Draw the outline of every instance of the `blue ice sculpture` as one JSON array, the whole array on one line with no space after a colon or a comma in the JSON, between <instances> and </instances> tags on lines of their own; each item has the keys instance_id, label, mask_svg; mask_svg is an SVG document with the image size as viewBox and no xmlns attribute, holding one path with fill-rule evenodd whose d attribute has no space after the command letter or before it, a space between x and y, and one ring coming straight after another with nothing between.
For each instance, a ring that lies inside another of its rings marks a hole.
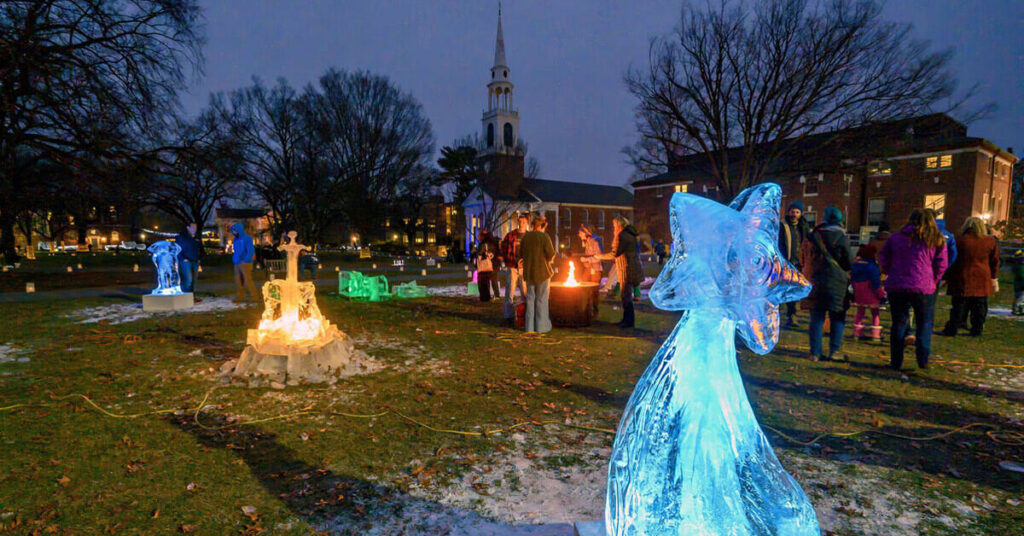
<instances>
[{"instance_id":1,"label":"blue ice sculpture","mask_svg":"<svg viewBox=\"0 0 1024 536\"><path fill-rule=\"evenodd\" d=\"M608 536L807 536L820 534L815 511L801 488L782 467L755 418L746 395L736 362L735 331L753 352L765 354L775 346L779 332L778 304L807 296L811 285L777 250L781 190L777 184L762 184L743 191L729 207L692 194L674 193L670 207L671 230L677 247L653 286L649 296L659 309L687 311L637 383L620 422L610 462L605 515Z\"/></svg>"},{"instance_id":2,"label":"blue ice sculpture","mask_svg":"<svg viewBox=\"0 0 1024 536\"><path fill-rule=\"evenodd\" d=\"M177 263L177 257L182 248L172 241L159 241L152 244L148 248L157 271L157 286L150 294L155 295L175 295L182 294Z\"/></svg>"}]
</instances>

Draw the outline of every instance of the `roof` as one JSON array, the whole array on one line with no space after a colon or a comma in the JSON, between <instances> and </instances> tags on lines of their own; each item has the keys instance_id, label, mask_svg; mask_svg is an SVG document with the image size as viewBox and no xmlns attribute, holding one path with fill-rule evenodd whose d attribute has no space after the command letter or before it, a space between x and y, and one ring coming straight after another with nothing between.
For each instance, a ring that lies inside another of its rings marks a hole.
<instances>
[{"instance_id":1,"label":"roof","mask_svg":"<svg viewBox=\"0 0 1024 536\"><path fill-rule=\"evenodd\" d=\"M571 204L633 207L633 194L624 188L617 186L601 185L597 184L524 178L522 182L522 189L533 195L537 201Z\"/></svg>"},{"instance_id":2,"label":"roof","mask_svg":"<svg viewBox=\"0 0 1024 536\"><path fill-rule=\"evenodd\" d=\"M259 218L266 216L268 212L268 209L256 208L216 208L216 218L246 219Z\"/></svg>"},{"instance_id":3,"label":"roof","mask_svg":"<svg viewBox=\"0 0 1024 536\"><path fill-rule=\"evenodd\" d=\"M494 64L495 68L499 66L503 67L507 67L501 20L500 10L499 6L499 18L498 22L496 44L495 49Z\"/></svg>"}]
</instances>

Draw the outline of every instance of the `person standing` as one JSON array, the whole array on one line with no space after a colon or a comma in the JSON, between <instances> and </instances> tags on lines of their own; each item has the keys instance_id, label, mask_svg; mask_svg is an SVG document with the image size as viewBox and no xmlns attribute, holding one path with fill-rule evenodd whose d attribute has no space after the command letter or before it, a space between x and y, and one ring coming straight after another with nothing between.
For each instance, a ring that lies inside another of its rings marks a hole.
<instances>
[{"instance_id":1,"label":"person standing","mask_svg":"<svg viewBox=\"0 0 1024 536\"><path fill-rule=\"evenodd\" d=\"M583 246L583 254L580 259L581 263L581 281L591 282L595 283L592 299L593 303L593 311L596 317L599 311L599 289L602 276L602 266L599 257L602 252L600 244L594 234L596 229L592 225L588 226L580 225L579 236Z\"/></svg>"},{"instance_id":2,"label":"person standing","mask_svg":"<svg viewBox=\"0 0 1024 536\"><path fill-rule=\"evenodd\" d=\"M910 311L913 310L917 320L915 350L918 367L925 370L928 366L934 314L935 287L948 266L945 241L935 222L934 211L916 208L911 214L907 225L889 237L879 253L879 264L886 277L884 284L890 303L892 322L890 342L890 367L897 371L901 370L906 342L904 338L908 331Z\"/></svg>"},{"instance_id":3,"label":"person standing","mask_svg":"<svg viewBox=\"0 0 1024 536\"><path fill-rule=\"evenodd\" d=\"M495 272L495 264L497 263L498 249L489 230L483 229L478 232L478 245L474 255L477 270L478 280L478 289L481 302L490 302L492 293L491 290L491 282Z\"/></svg>"},{"instance_id":4,"label":"person standing","mask_svg":"<svg viewBox=\"0 0 1024 536\"><path fill-rule=\"evenodd\" d=\"M803 241L800 258L803 273L813 285L809 298L811 305L809 326L810 358L815 361L833 359L841 349L846 311L848 307L847 292L851 264L848 239L842 225L843 217L839 209L829 205L824 212L822 221ZM826 314L831 322L828 356L822 353L822 339Z\"/></svg>"},{"instance_id":5,"label":"person standing","mask_svg":"<svg viewBox=\"0 0 1024 536\"><path fill-rule=\"evenodd\" d=\"M940 334L948 336L955 336L960 325L964 323L966 316L970 315L970 336L981 336L988 309L988 297L993 296L998 289L999 252L995 238L986 234L984 223L979 217L969 217L965 222L957 239L957 247L959 254L956 261L952 263L946 276L948 284L948 293L952 298L952 307L949 320Z\"/></svg>"},{"instance_id":6,"label":"person standing","mask_svg":"<svg viewBox=\"0 0 1024 536\"><path fill-rule=\"evenodd\" d=\"M621 304L623 311L623 318L617 325L622 328L635 328L635 314L633 300L635 288L642 282L642 266L639 256L638 242L637 240L638 232L630 223L628 219L620 215L613 218L613 224L615 235L613 251L599 255L595 259L614 259L615 267L621 290Z\"/></svg>"},{"instance_id":7,"label":"person standing","mask_svg":"<svg viewBox=\"0 0 1024 536\"><path fill-rule=\"evenodd\" d=\"M547 220L542 216L536 216L532 223L532 230L526 233L521 240L519 265L527 287L525 327L526 332L546 333L551 330L548 306L550 279L554 273L551 264L555 257L555 250L551 240L546 232Z\"/></svg>"},{"instance_id":8,"label":"person standing","mask_svg":"<svg viewBox=\"0 0 1024 536\"><path fill-rule=\"evenodd\" d=\"M255 251L253 239L245 233L244 227L241 222L236 222L229 228L234 237L232 244L233 252L232 257L236 286L236 295L234 302L239 303L244 301L247 289L250 301L257 302L257 295L253 281L252 264Z\"/></svg>"},{"instance_id":9,"label":"person standing","mask_svg":"<svg viewBox=\"0 0 1024 536\"><path fill-rule=\"evenodd\" d=\"M182 292L194 292L195 283L198 277L198 273L199 263L202 256L202 247L199 241L195 238L198 227L196 223L190 223L185 226L183 230L175 236L175 242L181 248L177 258L178 263L181 287Z\"/></svg>"},{"instance_id":10,"label":"person standing","mask_svg":"<svg viewBox=\"0 0 1024 536\"><path fill-rule=\"evenodd\" d=\"M859 248L856 258L851 266L850 277L854 295L854 304L857 308L854 326L854 338L881 341L880 308L886 299L886 295L881 283L881 273L876 261L876 248L870 243ZM871 316L870 336L864 336L864 321L867 311Z\"/></svg>"},{"instance_id":11,"label":"person standing","mask_svg":"<svg viewBox=\"0 0 1024 536\"><path fill-rule=\"evenodd\" d=\"M1018 249L1013 254L1011 258L1011 271L1013 278L1014 300L1012 313L1017 316L1024 315L1024 249Z\"/></svg>"},{"instance_id":12,"label":"person standing","mask_svg":"<svg viewBox=\"0 0 1024 536\"><path fill-rule=\"evenodd\" d=\"M793 201L787 208L786 214L780 224L779 239L779 250L784 258L792 264L799 270L801 266L802 245L808 232L808 224L801 214L804 207L802 201ZM786 302L786 319L783 327L792 328L799 325L795 317L797 311L796 302Z\"/></svg>"},{"instance_id":13,"label":"person standing","mask_svg":"<svg viewBox=\"0 0 1024 536\"><path fill-rule=\"evenodd\" d=\"M527 289L519 264L522 239L529 230L529 216L525 213L520 213L517 219L518 229L511 231L504 236L499 246L499 258L506 271L503 315L506 320L515 320L515 291L519 289L520 299L525 301Z\"/></svg>"}]
</instances>

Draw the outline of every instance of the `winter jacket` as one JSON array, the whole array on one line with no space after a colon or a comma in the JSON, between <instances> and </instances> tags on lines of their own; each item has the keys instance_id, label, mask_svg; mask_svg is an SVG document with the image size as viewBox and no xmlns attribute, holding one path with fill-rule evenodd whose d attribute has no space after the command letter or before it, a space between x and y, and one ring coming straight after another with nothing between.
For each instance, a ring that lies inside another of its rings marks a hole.
<instances>
[{"instance_id":1,"label":"winter jacket","mask_svg":"<svg viewBox=\"0 0 1024 536\"><path fill-rule=\"evenodd\" d=\"M523 263L523 278L529 284L538 284L550 279L553 274L553 270L550 263L555 258L555 250L548 233L541 231L529 231L523 236L520 246L520 252Z\"/></svg>"},{"instance_id":2,"label":"winter jacket","mask_svg":"<svg viewBox=\"0 0 1024 536\"><path fill-rule=\"evenodd\" d=\"M230 227L231 232L237 235L232 241L233 251L232 261L235 265L252 262L255 252L253 239L245 233L243 223L237 222Z\"/></svg>"},{"instance_id":3,"label":"winter jacket","mask_svg":"<svg viewBox=\"0 0 1024 536\"><path fill-rule=\"evenodd\" d=\"M947 262L948 266L952 267L956 260L958 255L958 251L955 237L951 232L946 229L946 222L942 219L937 219L936 224L945 239L947 251ZM948 278L948 273L946 275Z\"/></svg>"},{"instance_id":4,"label":"winter jacket","mask_svg":"<svg viewBox=\"0 0 1024 536\"><path fill-rule=\"evenodd\" d=\"M198 262L202 255L201 243L186 230L182 231L175 236L175 242L181 249L178 255L178 262L185 261L194 263Z\"/></svg>"},{"instance_id":5,"label":"winter jacket","mask_svg":"<svg viewBox=\"0 0 1024 536\"><path fill-rule=\"evenodd\" d=\"M972 234L965 234L957 238L959 254L957 261L951 265L947 277L949 295L961 297L988 297L994 295L991 280L997 278L1000 261L997 243L993 236L976 236Z\"/></svg>"},{"instance_id":6,"label":"winter jacket","mask_svg":"<svg viewBox=\"0 0 1024 536\"><path fill-rule=\"evenodd\" d=\"M600 272L602 271L601 261L598 259L602 253L600 243L592 236L585 241L584 246L583 259L581 262L584 268L591 271Z\"/></svg>"},{"instance_id":7,"label":"winter jacket","mask_svg":"<svg viewBox=\"0 0 1024 536\"><path fill-rule=\"evenodd\" d=\"M851 265L848 240L844 229L838 225L823 223L815 228L803 242L800 259L803 273L812 284L812 289L808 299L814 308L837 312L843 311L848 305L845 300L849 283L849 272ZM822 252L822 248L828 252L828 257Z\"/></svg>"},{"instance_id":8,"label":"winter jacket","mask_svg":"<svg viewBox=\"0 0 1024 536\"><path fill-rule=\"evenodd\" d=\"M886 292L890 294L895 291L928 294L935 294L936 286L948 266L946 249L944 245L935 248L926 246L923 242L913 238L914 226L909 224L890 236L879 253L879 265L887 277L884 284Z\"/></svg>"},{"instance_id":9,"label":"winter jacket","mask_svg":"<svg viewBox=\"0 0 1024 536\"><path fill-rule=\"evenodd\" d=\"M521 255L521 242L526 233L520 233L517 229L511 231L504 236L500 242L499 249L501 260L505 265L512 268L516 268Z\"/></svg>"},{"instance_id":10,"label":"winter jacket","mask_svg":"<svg viewBox=\"0 0 1024 536\"><path fill-rule=\"evenodd\" d=\"M617 243L614 252L619 281L623 284L628 284L634 286L639 285L643 280L642 265L639 256L638 242L637 240L638 232L631 224L619 232L617 238Z\"/></svg>"},{"instance_id":11,"label":"winter jacket","mask_svg":"<svg viewBox=\"0 0 1024 536\"><path fill-rule=\"evenodd\" d=\"M779 250L782 254L784 258L794 265L799 267L802 253L802 245L808 232L806 220L802 217L798 218L796 223L790 224L784 216L781 224L778 238L779 244Z\"/></svg>"},{"instance_id":12,"label":"winter jacket","mask_svg":"<svg viewBox=\"0 0 1024 536\"><path fill-rule=\"evenodd\" d=\"M474 258L477 264L479 271L485 271L498 270L500 267L500 262L498 258L498 248L493 240L485 240L478 245L476 250L474 253ZM480 262L488 258L491 262L491 270L479 270Z\"/></svg>"},{"instance_id":13,"label":"winter jacket","mask_svg":"<svg viewBox=\"0 0 1024 536\"><path fill-rule=\"evenodd\" d=\"M850 274L850 280L853 287L855 303L865 305L876 305L887 297L881 283L881 271L873 259L858 258L852 263Z\"/></svg>"}]
</instances>

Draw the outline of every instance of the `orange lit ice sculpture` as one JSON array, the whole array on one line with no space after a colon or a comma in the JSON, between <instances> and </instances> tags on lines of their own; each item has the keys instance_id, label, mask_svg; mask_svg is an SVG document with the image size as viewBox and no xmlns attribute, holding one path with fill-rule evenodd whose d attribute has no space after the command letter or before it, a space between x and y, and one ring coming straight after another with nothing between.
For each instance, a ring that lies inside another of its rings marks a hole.
<instances>
[{"instance_id":1,"label":"orange lit ice sculpture","mask_svg":"<svg viewBox=\"0 0 1024 536\"><path fill-rule=\"evenodd\" d=\"M564 281L564 286L569 287L575 287L579 286L579 284L573 275L575 270L573 261L569 261L569 269L568 276L565 282Z\"/></svg>"},{"instance_id":2,"label":"orange lit ice sculpture","mask_svg":"<svg viewBox=\"0 0 1024 536\"><path fill-rule=\"evenodd\" d=\"M287 254L287 273L285 279L266 281L262 290L265 306L258 328L248 330L247 346L237 363L229 363L231 377L248 377L251 381L263 378L295 385L302 382L333 382L339 377L360 372L363 367L356 355L351 339L324 318L317 307L313 282L298 282L298 257L301 251L310 249L296 242L296 232L291 230L288 234L290 241L277 248Z\"/></svg>"}]
</instances>

